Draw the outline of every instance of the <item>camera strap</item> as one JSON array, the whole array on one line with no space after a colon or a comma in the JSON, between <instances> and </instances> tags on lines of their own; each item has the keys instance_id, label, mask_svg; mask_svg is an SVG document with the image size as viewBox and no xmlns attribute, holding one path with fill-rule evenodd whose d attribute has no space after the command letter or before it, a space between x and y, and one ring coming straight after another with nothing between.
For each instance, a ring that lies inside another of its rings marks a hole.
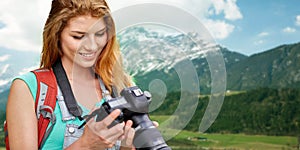
<instances>
[{"instance_id":1,"label":"camera strap","mask_svg":"<svg viewBox=\"0 0 300 150\"><path fill-rule=\"evenodd\" d=\"M78 119L82 120L81 114L82 116L82 110L78 105L75 98L73 93L68 79L65 71L62 65L62 63L60 59L59 58L53 66L52 66L54 74L55 74L56 78L57 81L60 88L69 112L74 116L80 118Z\"/></svg>"}]
</instances>

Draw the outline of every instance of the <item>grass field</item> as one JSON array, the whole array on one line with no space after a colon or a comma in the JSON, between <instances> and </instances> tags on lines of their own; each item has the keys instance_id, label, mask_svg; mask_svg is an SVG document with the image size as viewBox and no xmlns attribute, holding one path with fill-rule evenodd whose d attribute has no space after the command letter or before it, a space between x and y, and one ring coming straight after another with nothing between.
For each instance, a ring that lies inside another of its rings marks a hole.
<instances>
[{"instance_id":1,"label":"grass field","mask_svg":"<svg viewBox=\"0 0 300 150\"><path fill-rule=\"evenodd\" d=\"M182 131L177 135L167 142L173 149L184 150L219 149L228 149L233 150L237 149L246 150L297 150L297 137L281 136L273 136L255 135L233 134L204 134L196 132ZM166 120L170 116L151 116L151 119L160 122ZM174 132L170 128L166 133Z\"/></svg>"},{"instance_id":2,"label":"grass field","mask_svg":"<svg viewBox=\"0 0 300 150\"><path fill-rule=\"evenodd\" d=\"M236 149L251 150L249 149L258 150L280 150L297 149L297 137L273 136L252 135L236 134L204 134L186 131L181 131L178 135L171 139L168 143L173 149L187 150L188 149L192 150L193 149L232 149L232 150Z\"/></svg>"}]
</instances>

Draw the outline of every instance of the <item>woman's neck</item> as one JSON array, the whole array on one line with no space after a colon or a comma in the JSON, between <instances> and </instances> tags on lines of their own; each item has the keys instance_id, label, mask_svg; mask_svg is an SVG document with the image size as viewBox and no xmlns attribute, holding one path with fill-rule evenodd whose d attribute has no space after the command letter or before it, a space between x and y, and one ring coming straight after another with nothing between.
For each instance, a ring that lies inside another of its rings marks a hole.
<instances>
[{"instance_id":1,"label":"woman's neck","mask_svg":"<svg viewBox=\"0 0 300 150\"><path fill-rule=\"evenodd\" d=\"M73 82L75 80L79 80L79 81L81 80L86 81L95 79L95 75L92 70L92 68L85 68L72 63L73 62L63 61L62 59L62 64L68 78L70 82Z\"/></svg>"}]
</instances>

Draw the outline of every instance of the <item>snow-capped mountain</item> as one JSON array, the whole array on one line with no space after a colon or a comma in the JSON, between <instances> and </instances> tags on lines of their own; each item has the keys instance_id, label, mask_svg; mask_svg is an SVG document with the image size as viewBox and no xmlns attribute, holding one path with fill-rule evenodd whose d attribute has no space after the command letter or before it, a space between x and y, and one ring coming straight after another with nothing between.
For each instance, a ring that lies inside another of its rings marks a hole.
<instances>
[{"instance_id":1,"label":"snow-capped mountain","mask_svg":"<svg viewBox=\"0 0 300 150\"><path fill-rule=\"evenodd\" d=\"M192 60L196 58L202 57L204 58L207 52L211 52L220 50L220 47L213 43L214 42L209 42L199 39L199 35L196 33L184 33L176 32L170 33L155 31L154 29L150 29L143 27L131 27L119 33L118 37L121 48L123 54L125 67L133 76L139 73L145 73L156 70L162 70L167 71L174 67L178 63L184 60Z\"/></svg>"},{"instance_id":2,"label":"snow-capped mountain","mask_svg":"<svg viewBox=\"0 0 300 150\"><path fill-rule=\"evenodd\" d=\"M124 65L127 70L136 80L138 85L143 89L147 89L151 82L157 79L161 80L165 84L168 91L176 91L180 89L184 78L189 78L193 72L179 73L180 72L184 72L186 68L195 69L196 75L200 80L199 82L201 91L208 92L211 87L211 72L223 72L222 78L226 77L226 66L247 58L247 56L238 53L232 52L218 45L212 41L202 40L200 34L193 32L187 33L175 32L166 32L156 31L156 29L138 26L128 28L118 34L118 37L124 59ZM223 78L223 84L225 82Z\"/></svg>"}]
</instances>

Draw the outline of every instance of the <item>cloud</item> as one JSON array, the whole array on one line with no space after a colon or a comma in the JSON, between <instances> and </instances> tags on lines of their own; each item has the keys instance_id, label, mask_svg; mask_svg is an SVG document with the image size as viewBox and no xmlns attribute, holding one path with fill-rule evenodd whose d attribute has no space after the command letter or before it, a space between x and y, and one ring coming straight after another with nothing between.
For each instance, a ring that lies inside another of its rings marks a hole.
<instances>
[{"instance_id":1,"label":"cloud","mask_svg":"<svg viewBox=\"0 0 300 150\"><path fill-rule=\"evenodd\" d=\"M292 33L296 32L296 29L289 27L287 27L282 30L284 33Z\"/></svg>"},{"instance_id":2,"label":"cloud","mask_svg":"<svg viewBox=\"0 0 300 150\"><path fill-rule=\"evenodd\" d=\"M10 81L10 79L6 80L0 80L0 86L2 86L8 84Z\"/></svg>"},{"instance_id":3,"label":"cloud","mask_svg":"<svg viewBox=\"0 0 300 150\"><path fill-rule=\"evenodd\" d=\"M6 26L0 19L0 29L4 28Z\"/></svg>"},{"instance_id":4,"label":"cloud","mask_svg":"<svg viewBox=\"0 0 300 150\"><path fill-rule=\"evenodd\" d=\"M225 16L225 19L231 20L233 21L238 19L242 19L243 17L239 9L239 8L236 3L236 0L212 0L214 9L215 9L214 13L217 15L221 14L223 12ZM213 12L212 10L211 12Z\"/></svg>"},{"instance_id":5,"label":"cloud","mask_svg":"<svg viewBox=\"0 0 300 150\"><path fill-rule=\"evenodd\" d=\"M268 32L262 31L264 32L262 32L257 35L258 37L257 41L254 41L254 45L259 46L257 45L261 45L265 43L265 39L264 41L262 38L270 35L270 33Z\"/></svg>"},{"instance_id":6,"label":"cloud","mask_svg":"<svg viewBox=\"0 0 300 150\"><path fill-rule=\"evenodd\" d=\"M1 69L0 76L2 76L5 72L6 74L6 72L8 69L10 65L8 64L4 65Z\"/></svg>"},{"instance_id":7,"label":"cloud","mask_svg":"<svg viewBox=\"0 0 300 150\"><path fill-rule=\"evenodd\" d=\"M203 23L213 36L214 38L219 39L225 39L235 30L235 26L226 22L225 20L233 21L238 19L242 19L243 17L236 3L236 0L166 0L162 1L152 0L124 0L120 1L112 0L107 0L110 6L112 11L114 11L124 7L136 4L151 3L157 3L170 5L175 6L189 12L197 17ZM220 14L224 13L224 20L216 20L210 19L211 16Z\"/></svg>"},{"instance_id":8,"label":"cloud","mask_svg":"<svg viewBox=\"0 0 300 150\"><path fill-rule=\"evenodd\" d=\"M269 35L269 33L267 32L262 32L257 35L260 37L264 37Z\"/></svg>"},{"instance_id":9,"label":"cloud","mask_svg":"<svg viewBox=\"0 0 300 150\"><path fill-rule=\"evenodd\" d=\"M263 40L258 40L260 41L256 41L255 40L254 45L260 45L266 42Z\"/></svg>"},{"instance_id":10,"label":"cloud","mask_svg":"<svg viewBox=\"0 0 300 150\"><path fill-rule=\"evenodd\" d=\"M300 26L300 15L296 16L296 25L299 26Z\"/></svg>"},{"instance_id":11,"label":"cloud","mask_svg":"<svg viewBox=\"0 0 300 150\"><path fill-rule=\"evenodd\" d=\"M0 19L3 25L0 31L0 47L4 47L10 49L22 50L33 51L41 51L42 35L42 30L49 10L51 1L43 1L37 0L25 1L11 0L9 1L1 1L0 10ZM17 3L18 5L13 5Z\"/></svg>"},{"instance_id":12,"label":"cloud","mask_svg":"<svg viewBox=\"0 0 300 150\"><path fill-rule=\"evenodd\" d=\"M227 38L229 35L230 34L234 31L235 26L232 25L225 22L226 21L216 20L206 20L204 23L204 24L208 29L211 33L214 38L217 39L221 40Z\"/></svg>"},{"instance_id":13,"label":"cloud","mask_svg":"<svg viewBox=\"0 0 300 150\"><path fill-rule=\"evenodd\" d=\"M211 0L167 0L160 1L154 0L123 0L119 1L115 0L107 0L109 6L112 12L113 12L122 8L139 4L147 4L152 3L168 5L177 7L182 9L195 15L199 18L201 19L208 15L208 11L212 4Z\"/></svg>"},{"instance_id":14,"label":"cloud","mask_svg":"<svg viewBox=\"0 0 300 150\"><path fill-rule=\"evenodd\" d=\"M10 55L2 55L4 56L0 56L0 62L4 62L10 58Z\"/></svg>"},{"instance_id":15,"label":"cloud","mask_svg":"<svg viewBox=\"0 0 300 150\"><path fill-rule=\"evenodd\" d=\"M34 70L40 66L37 65L36 65L26 68L24 68L17 74L22 75L31 71Z\"/></svg>"}]
</instances>

